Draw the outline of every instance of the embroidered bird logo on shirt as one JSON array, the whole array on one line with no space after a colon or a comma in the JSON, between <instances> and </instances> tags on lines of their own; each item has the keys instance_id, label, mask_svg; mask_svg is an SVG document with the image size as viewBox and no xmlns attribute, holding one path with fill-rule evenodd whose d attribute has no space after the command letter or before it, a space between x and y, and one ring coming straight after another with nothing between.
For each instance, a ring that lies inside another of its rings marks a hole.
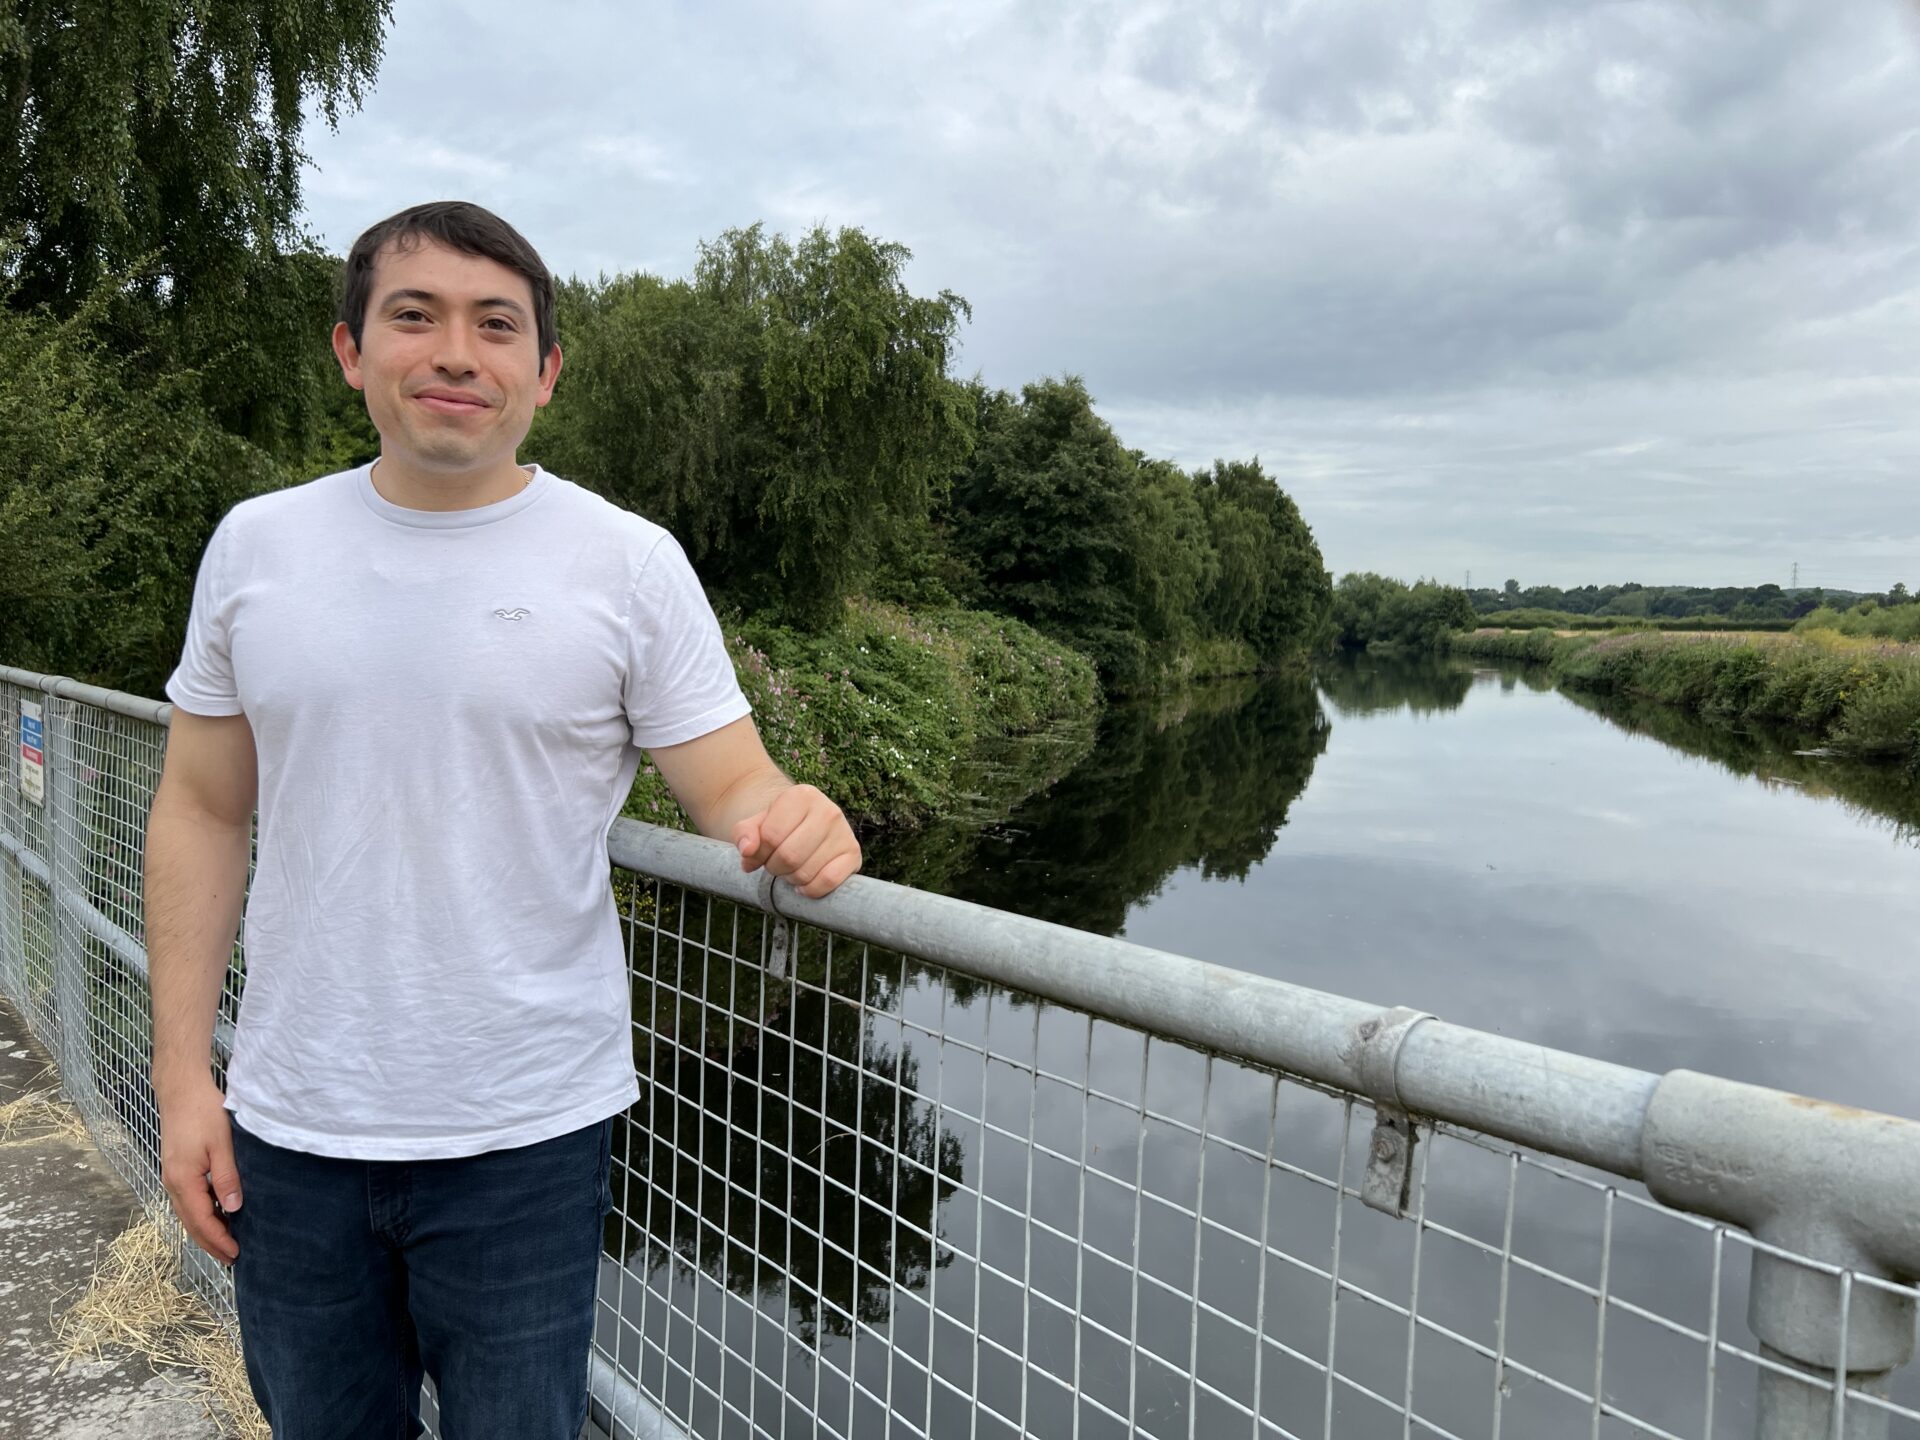
<instances>
[{"instance_id":1,"label":"embroidered bird logo on shirt","mask_svg":"<svg viewBox=\"0 0 1920 1440\"><path fill-rule=\"evenodd\" d=\"M530 611L525 608L517 607L512 609L498 608L493 611L495 615L505 620L518 621L530 615Z\"/></svg>"}]
</instances>

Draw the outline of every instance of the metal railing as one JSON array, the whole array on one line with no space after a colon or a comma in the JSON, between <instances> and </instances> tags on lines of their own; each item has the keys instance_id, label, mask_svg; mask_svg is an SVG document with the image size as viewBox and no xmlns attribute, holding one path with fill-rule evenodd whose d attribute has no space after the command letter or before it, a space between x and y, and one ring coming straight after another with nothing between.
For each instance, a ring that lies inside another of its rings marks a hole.
<instances>
[{"instance_id":1,"label":"metal railing","mask_svg":"<svg viewBox=\"0 0 1920 1440\"><path fill-rule=\"evenodd\" d=\"M1450 1436L1863 1437L1920 1433L1912 1357L1920 1254L1920 1126L1684 1071L1657 1076L857 877L820 902L740 871L729 846L621 820L609 843L630 964L641 1099L615 1130L615 1213L609 1217L592 1363L595 1421L612 1436ZM42 708L44 777L26 784L12 743L0 799L0 983L59 1058L65 1090L149 1210L166 1217L148 1067L139 852L170 707L0 668L0 724L16 738L25 703ZM231 1322L226 1272L186 1245L187 1276ZM244 973L237 952L219 1034L234 1021Z\"/></svg>"}]
</instances>

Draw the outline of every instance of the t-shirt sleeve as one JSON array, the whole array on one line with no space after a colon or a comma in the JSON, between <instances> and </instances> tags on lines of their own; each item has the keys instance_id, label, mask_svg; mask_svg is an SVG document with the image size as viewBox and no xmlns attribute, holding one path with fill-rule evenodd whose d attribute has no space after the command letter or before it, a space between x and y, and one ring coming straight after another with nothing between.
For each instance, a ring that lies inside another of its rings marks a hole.
<instances>
[{"instance_id":1,"label":"t-shirt sleeve","mask_svg":"<svg viewBox=\"0 0 1920 1440\"><path fill-rule=\"evenodd\" d=\"M657 541L636 579L628 614L628 664L624 701L636 746L653 749L695 739L749 714L751 708L740 688L717 621L692 566L671 534Z\"/></svg>"},{"instance_id":2,"label":"t-shirt sleeve","mask_svg":"<svg viewBox=\"0 0 1920 1440\"><path fill-rule=\"evenodd\" d=\"M182 657L163 688L171 701L180 708L197 715L222 716L241 714L243 709L236 684L231 655L232 596L228 581L227 553L231 542L231 522L224 517L209 540L197 572Z\"/></svg>"}]
</instances>

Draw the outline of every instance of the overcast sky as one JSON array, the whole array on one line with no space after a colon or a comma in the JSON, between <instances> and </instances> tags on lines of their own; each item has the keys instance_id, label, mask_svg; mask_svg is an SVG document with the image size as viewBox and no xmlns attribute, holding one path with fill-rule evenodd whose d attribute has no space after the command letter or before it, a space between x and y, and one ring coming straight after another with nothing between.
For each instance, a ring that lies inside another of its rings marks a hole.
<instances>
[{"instance_id":1,"label":"overcast sky","mask_svg":"<svg viewBox=\"0 0 1920 1440\"><path fill-rule=\"evenodd\" d=\"M1191 465L1257 454L1299 502L1333 569L1523 582L1788 583L1874 588L1920 581L1920 15L1901 0L1691 3L1325 1L1313 4L1038 0L1016 3L553 4L400 0L375 90L337 132L309 129L308 225L337 251L369 222L419 199L464 196L501 211L562 272L690 270L698 241L733 225L856 225L912 248L915 290L956 289L974 306L959 367L1007 388L1044 375L1080 373L1126 444Z\"/></svg>"}]
</instances>

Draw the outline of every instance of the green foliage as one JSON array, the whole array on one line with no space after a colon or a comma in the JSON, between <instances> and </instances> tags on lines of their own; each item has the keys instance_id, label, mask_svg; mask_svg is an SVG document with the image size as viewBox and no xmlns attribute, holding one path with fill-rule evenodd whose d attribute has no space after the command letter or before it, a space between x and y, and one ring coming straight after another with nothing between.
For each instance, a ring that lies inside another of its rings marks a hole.
<instances>
[{"instance_id":1,"label":"green foliage","mask_svg":"<svg viewBox=\"0 0 1920 1440\"><path fill-rule=\"evenodd\" d=\"M1873 645L1839 639L1772 637L1758 640L1642 634L1557 638L1544 629L1523 636L1510 632L1457 635L1450 644L1460 652L1486 658L1546 660L1567 688L1653 699L1728 725L1758 722L1788 726L1809 733L1839 751L1869 758L1892 758L1920 766L1920 653L1891 644Z\"/></svg>"},{"instance_id":2,"label":"green foliage","mask_svg":"<svg viewBox=\"0 0 1920 1440\"><path fill-rule=\"evenodd\" d=\"M1524 588L1510 579L1501 590L1477 589L1469 592L1475 608L1493 624L1496 618L1517 611L1548 612L1572 617L1590 616L1622 620L1649 620L1665 628L1686 628L1662 623L1693 618L1712 622L1699 628L1760 628L1755 622L1794 619L1817 607L1826 591L1812 589L1787 592L1773 582L1751 587L1646 586L1636 583L1601 586L1587 585L1564 590L1549 584ZM1572 624L1561 624L1558 628L1579 628Z\"/></svg>"},{"instance_id":3,"label":"green foliage","mask_svg":"<svg viewBox=\"0 0 1920 1440\"><path fill-rule=\"evenodd\" d=\"M61 321L0 306L0 537L0 652L11 664L72 674L115 688L156 696L178 659L198 558L219 517L238 500L282 484L286 478L262 452L228 433L195 403L196 377L187 373L156 383L102 352L91 310Z\"/></svg>"},{"instance_id":4,"label":"green foliage","mask_svg":"<svg viewBox=\"0 0 1920 1440\"><path fill-rule=\"evenodd\" d=\"M1744 632L1782 632L1796 628L1794 620L1784 618L1740 619L1718 614L1702 614L1679 618L1666 617L1642 618L1612 614L1599 615L1524 608L1477 614L1472 623L1481 627L1515 630L1529 630L1540 627L1562 630L1613 632L1652 630L1675 632L1735 631Z\"/></svg>"},{"instance_id":5,"label":"green foliage","mask_svg":"<svg viewBox=\"0 0 1920 1440\"><path fill-rule=\"evenodd\" d=\"M1452 652L1485 659L1542 664L1551 663L1558 652L1560 642L1552 629L1543 627L1530 630L1511 630L1456 632L1447 637L1444 648Z\"/></svg>"},{"instance_id":6,"label":"green foliage","mask_svg":"<svg viewBox=\"0 0 1920 1440\"><path fill-rule=\"evenodd\" d=\"M380 61L389 0L255 0L215 5L157 0L140 6L24 4L0 30L0 231L19 242L0 265L13 307L69 317L90 308L116 354L138 353L143 371L183 398L177 372L191 369L199 378L198 397L222 427L286 456L298 450L314 417L325 372L324 334L333 262L307 249L297 227L303 122L311 105L331 124L361 97Z\"/></svg>"},{"instance_id":7,"label":"green foliage","mask_svg":"<svg viewBox=\"0 0 1920 1440\"><path fill-rule=\"evenodd\" d=\"M1235 546L1253 565L1251 576L1241 573L1234 606L1243 617L1239 628L1220 627L1215 633L1241 636L1270 664L1296 659L1324 649L1330 621L1332 587L1316 541L1294 501L1264 472L1258 460L1216 462L1211 471L1194 476L1215 537Z\"/></svg>"},{"instance_id":8,"label":"green foliage","mask_svg":"<svg viewBox=\"0 0 1920 1440\"><path fill-rule=\"evenodd\" d=\"M1336 642L1342 649L1355 650L1374 645L1390 645L1431 651L1443 648L1450 633L1474 625L1476 617L1465 590L1425 579L1410 584L1369 572L1358 572L1342 576L1332 593L1332 623Z\"/></svg>"},{"instance_id":9,"label":"green foliage","mask_svg":"<svg viewBox=\"0 0 1920 1440\"><path fill-rule=\"evenodd\" d=\"M864 586L882 556L920 525L971 441L964 393L945 373L966 303L951 292L915 297L901 279L910 251L852 230L813 229L795 244L755 226L704 245L691 283L634 274L562 287L559 321L569 360L567 375L529 443L550 467L673 529L719 598L801 629L820 630L834 623L844 600Z\"/></svg>"},{"instance_id":10,"label":"green foliage","mask_svg":"<svg viewBox=\"0 0 1920 1440\"><path fill-rule=\"evenodd\" d=\"M1139 684L1148 669L1148 647L1136 610L1135 571L1141 550L1139 518L1131 502L1137 486L1137 466L1105 421L1093 412L1091 397L1077 377L1029 383L1018 398L974 384L976 446L952 487L949 534L976 577L981 602L1016 617L1092 656L1107 680L1121 690Z\"/></svg>"},{"instance_id":11,"label":"green foliage","mask_svg":"<svg viewBox=\"0 0 1920 1440\"><path fill-rule=\"evenodd\" d=\"M757 619L735 619L726 626L729 651L769 753L793 780L817 785L867 825L912 823L952 806L958 777L969 752L983 739L1029 730L1093 710L1100 699L1092 667L1084 658L1006 617L956 610L913 615L892 606L857 600L846 604L840 626L812 635ZM623 813L658 823L686 823L657 773L646 766Z\"/></svg>"},{"instance_id":12,"label":"green foliage","mask_svg":"<svg viewBox=\"0 0 1920 1440\"><path fill-rule=\"evenodd\" d=\"M1909 602L1888 607L1868 604L1864 610L1857 606L1844 613L1823 606L1803 618L1794 627L1797 632L1828 631L1851 637L1880 639L1906 643L1920 641L1920 605Z\"/></svg>"},{"instance_id":13,"label":"green foliage","mask_svg":"<svg viewBox=\"0 0 1920 1440\"><path fill-rule=\"evenodd\" d=\"M957 477L941 523L971 577L978 603L1016 616L1091 656L1111 689L1136 692L1205 671L1209 660L1251 654L1259 666L1283 665L1317 648L1328 608L1328 584L1316 543L1295 505L1255 462L1222 462L1194 476L1122 446L1076 376L1027 384L1019 396L974 385L976 447Z\"/></svg>"}]
</instances>

